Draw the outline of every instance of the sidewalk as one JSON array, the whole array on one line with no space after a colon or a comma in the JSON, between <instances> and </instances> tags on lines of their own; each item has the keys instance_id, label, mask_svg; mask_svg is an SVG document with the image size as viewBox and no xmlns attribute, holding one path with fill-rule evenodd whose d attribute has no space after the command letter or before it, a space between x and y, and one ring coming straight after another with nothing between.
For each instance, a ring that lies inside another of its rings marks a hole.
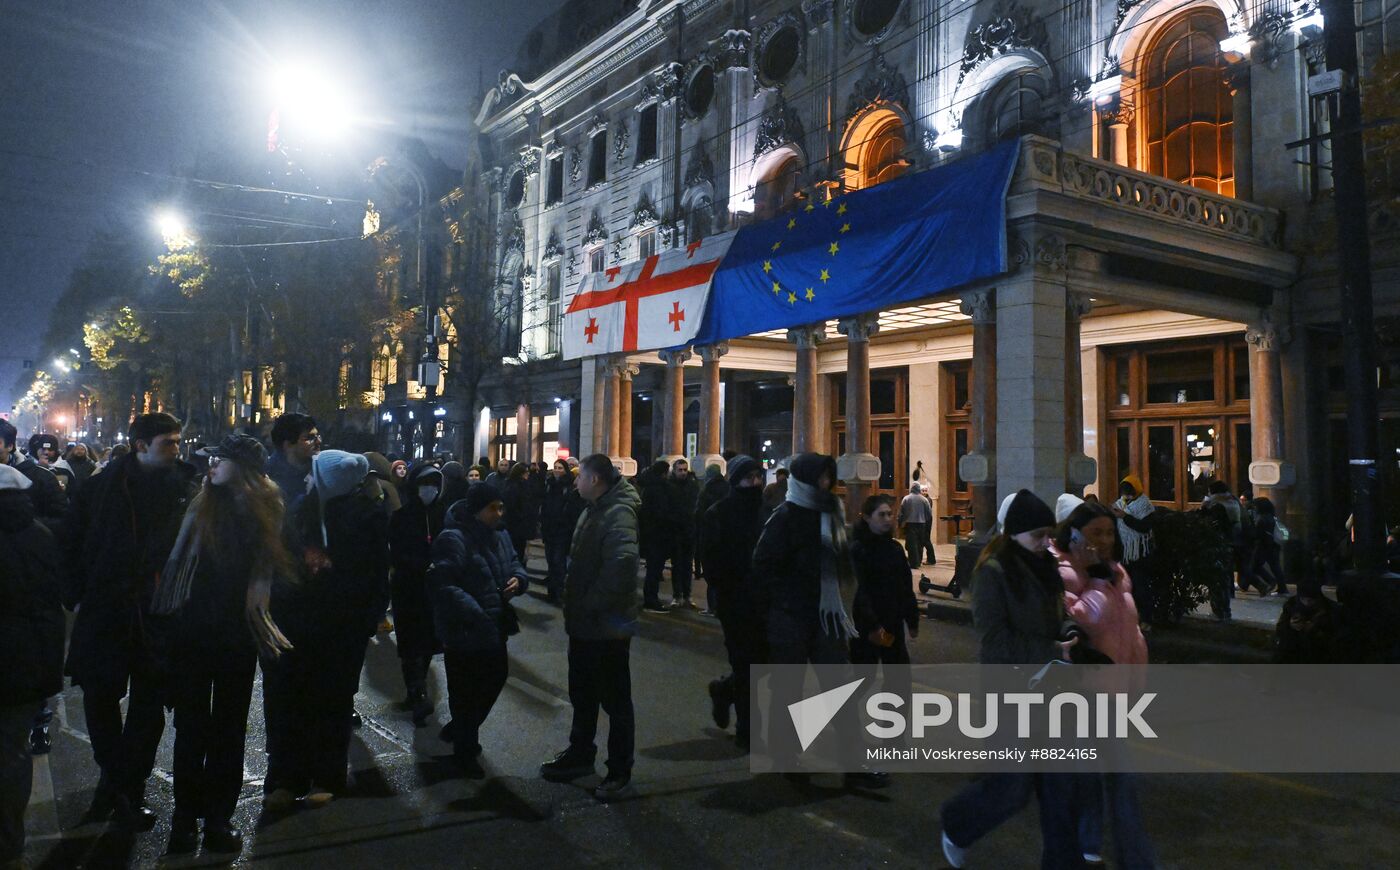
<instances>
[{"instance_id":1,"label":"sidewalk","mask_svg":"<svg viewBox=\"0 0 1400 870\"><path fill-rule=\"evenodd\" d=\"M1205 653L1236 659L1265 662L1269 660L1274 631L1286 597L1274 595L1262 599L1252 592L1238 594L1232 601L1232 620L1226 624L1216 621L1207 603L1203 604L1177 625L1158 627L1148 638L1154 660L1160 655L1173 660L1188 650L1193 656ZM915 592L930 618L965 623L971 623L971 596L965 588L960 598L935 590L927 594ZM938 565L923 567L919 573L937 585L946 586L952 579L956 547L950 544L935 545Z\"/></svg>"}]
</instances>

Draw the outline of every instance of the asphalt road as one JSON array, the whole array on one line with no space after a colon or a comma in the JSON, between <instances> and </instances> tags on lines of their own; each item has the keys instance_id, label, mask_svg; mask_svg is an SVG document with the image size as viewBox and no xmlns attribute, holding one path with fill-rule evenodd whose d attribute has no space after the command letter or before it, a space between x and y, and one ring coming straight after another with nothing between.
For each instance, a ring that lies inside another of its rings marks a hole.
<instances>
[{"instance_id":1,"label":"asphalt road","mask_svg":"<svg viewBox=\"0 0 1400 870\"><path fill-rule=\"evenodd\" d=\"M357 705L366 722L352 743L353 792L321 810L303 809L275 821L260 820L264 733L259 685L255 690L245 768L245 786L236 819L248 842L237 863L286 868L437 867L942 867L937 807L967 780L963 775L902 775L885 792L847 792L838 778L818 776L805 784L772 774L756 775L710 719L705 684L725 671L718 622L691 612L644 616L642 634L633 646L632 669L638 727L637 798L602 806L587 791L597 777L564 786L540 780L536 767L566 744L569 719L562 613L532 595L519 603L523 632L511 640L511 677L482 734L487 780L459 780L436 731L447 716L440 659L431 676L438 709L430 726L418 729L395 705L403 692L391 634L380 634L371 645ZM1400 867L1400 776L1161 775L1141 778L1142 809L1163 868ZM152 833L129 836L103 823L84 821L97 775L87 743L78 690L68 690L58 704L52 755L36 759L36 790L30 810L28 860L34 867L208 866L219 862L203 855L162 862L172 803L170 771L173 729L167 728L148 798L162 820ZM973 868L1037 867L1039 836L1033 807L986 838L972 853ZM911 651L916 662L972 661L975 649L970 626L925 620ZM1238 737L1268 743L1267 732Z\"/></svg>"}]
</instances>

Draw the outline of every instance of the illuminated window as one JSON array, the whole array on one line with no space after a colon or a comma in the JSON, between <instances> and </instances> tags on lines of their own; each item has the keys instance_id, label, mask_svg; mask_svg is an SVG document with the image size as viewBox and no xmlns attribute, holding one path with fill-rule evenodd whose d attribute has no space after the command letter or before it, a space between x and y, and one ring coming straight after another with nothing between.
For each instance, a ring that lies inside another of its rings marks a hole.
<instances>
[{"instance_id":1,"label":"illuminated window","mask_svg":"<svg viewBox=\"0 0 1400 870\"><path fill-rule=\"evenodd\" d=\"M910 164L904 155L906 147L905 128L899 116L891 109L877 109L866 114L848 131L844 150L846 186L848 190L857 190L876 185L899 176L907 170Z\"/></svg>"},{"instance_id":2,"label":"illuminated window","mask_svg":"<svg viewBox=\"0 0 1400 870\"><path fill-rule=\"evenodd\" d=\"M1044 96L1048 91L1048 85L1044 77L1034 70L1023 70L1007 77L993 93L989 104L988 133L989 141L996 142L1026 134L1044 135L1048 132L1046 128L1047 114L1042 104Z\"/></svg>"},{"instance_id":3,"label":"illuminated window","mask_svg":"<svg viewBox=\"0 0 1400 870\"><path fill-rule=\"evenodd\" d=\"M778 165L760 181L755 190L755 216L760 219L769 217L790 209L798 203L796 195L800 188L801 166L799 159L795 156L790 156Z\"/></svg>"},{"instance_id":4,"label":"illuminated window","mask_svg":"<svg viewBox=\"0 0 1400 870\"><path fill-rule=\"evenodd\" d=\"M1229 31L1223 15L1215 9L1196 9L1172 21L1157 39L1148 53L1143 102L1148 171L1166 178L1227 196L1234 196L1233 153L1233 100L1225 78L1226 64L1217 46Z\"/></svg>"}]
</instances>

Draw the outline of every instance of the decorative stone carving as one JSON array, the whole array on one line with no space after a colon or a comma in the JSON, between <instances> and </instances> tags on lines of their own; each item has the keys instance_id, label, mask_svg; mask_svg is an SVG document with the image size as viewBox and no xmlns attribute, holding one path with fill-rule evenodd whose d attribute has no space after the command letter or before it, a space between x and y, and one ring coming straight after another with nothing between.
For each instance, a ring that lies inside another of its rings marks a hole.
<instances>
[{"instance_id":1,"label":"decorative stone carving","mask_svg":"<svg viewBox=\"0 0 1400 870\"><path fill-rule=\"evenodd\" d=\"M590 137L606 130L608 126L607 118L600 113L596 113L586 127L586 132Z\"/></svg>"},{"instance_id":2,"label":"decorative stone carving","mask_svg":"<svg viewBox=\"0 0 1400 870\"><path fill-rule=\"evenodd\" d=\"M543 151L539 146L527 145L520 148L518 165L528 179L532 178L539 174Z\"/></svg>"},{"instance_id":3,"label":"decorative stone carving","mask_svg":"<svg viewBox=\"0 0 1400 870\"><path fill-rule=\"evenodd\" d=\"M1044 21L1031 11L1017 5L1016 0L998 0L998 4L994 9L992 19L972 30L966 40L959 77L959 83L982 62L1020 48L1032 48L1043 53L1047 43L1047 30Z\"/></svg>"},{"instance_id":4,"label":"decorative stone carving","mask_svg":"<svg viewBox=\"0 0 1400 870\"><path fill-rule=\"evenodd\" d=\"M754 158L759 157L787 143L800 143L805 135L802 123L795 110L788 106L780 94L768 111L764 114L759 123L754 150Z\"/></svg>"},{"instance_id":5,"label":"decorative stone carving","mask_svg":"<svg viewBox=\"0 0 1400 870\"><path fill-rule=\"evenodd\" d=\"M752 34L746 30L730 29L716 43L718 58L725 68L734 69L749 69L751 62Z\"/></svg>"},{"instance_id":6,"label":"decorative stone carving","mask_svg":"<svg viewBox=\"0 0 1400 870\"><path fill-rule=\"evenodd\" d=\"M963 296L960 300L959 306L961 313L971 318L973 324L994 324L996 319L996 311L994 291L990 290L981 290L971 292Z\"/></svg>"},{"instance_id":7,"label":"decorative stone carving","mask_svg":"<svg viewBox=\"0 0 1400 870\"><path fill-rule=\"evenodd\" d=\"M708 66L713 70L717 67L717 63L710 51L706 48L685 63L684 67L680 70L677 93L680 99L683 120L694 120L702 115L697 113L691 105L686 92L694 76L702 69Z\"/></svg>"},{"instance_id":8,"label":"decorative stone carving","mask_svg":"<svg viewBox=\"0 0 1400 870\"><path fill-rule=\"evenodd\" d=\"M711 345L697 346L695 350L703 362L718 362L718 360L729 352L729 346L727 342L722 341Z\"/></svg>"},{"instance_id":9,"label":"decorative stone carving","mask_svg":"<svg viewBox=\"0 0 1400 870\"><path fill-rule=\"evenodd\" d=\"M1117 0L1117 8L1114 28L1114 33L1119 29L1129 12L1143 0Z\"/></svg>"},{"instance_id":10,"label":"decorative stone carving","mask_svg":"<svg viewBox=\"0 0 1400 870\"><path fill-rule=\"evenodd\" d=\"M1292 16L1287 13L1274 10L1266 10L1256 17L1248 32L1253 42L1252 58L1273 68L1277 66L1278 60L1287 52L1287 37L1290 31Z\"/></svg>"},{"instance_id":11,"label":"decorative stone carving","mask_svg":"<svg viewBox=\"0 0 1400 870\"><path fill-rule=\"evenodd\" d=\"M870 313L853 317L843 318L838 321L838 332L847 337L848 341L855 342L866 342L879 331L879 324L878 313Z\"/></svg>"},{"instance_id":12,"label":"decorative stone carving","mask_svg":"<svg viewBox=\"0 0 1400 870\"><path fill-rule=\"evenodd\" d=\"M711 162L703 147L697 146L691 150L691 155L684 178L684 188L690 188L705 183L714 184L714 170Z\"/></svg>"},{"instance_id":13,"label":"decorative stone carving","mask_svg":"<svg viewBox=\"0 0 1400 870\"><path fill-rule=\"evenodd\" d=\"M582 178L584 167L584 163L581 151L578 145L572 145L568 151L569 180L571 184L577 184Z\"/></svg>"},{"instance_id":14,"label":"decorative stone carving","mask_svg":"<svg viewBox=\"0 0 1400 870\"><path fill-rule=\"evenodd\" d=\"M1313 38L1305 41L1303 45L1304 55L1311 71L1321 71L1325 66L1326 57L1325 40L1318 38Z\"/></svg>"},{"instance_id":15,"label":"decorative stone carving","mask_svg":"<svg viewBox=\"0 0 1400 870\"><path fill-rule=\"evenodd\" d=\"M1064 271L1067 260L1065 241L1060 237L1051 233L1039 234L1028 237L1018 232L1008 232L1008 259L1013 271L1031 268L1052 272Z\"/></svg>"},{"instance_id":16,"label":"decorative stone carving","mask_svg":"<svg viewBox=\"0 0 1400 870\"><path fill-rule=\"evenodd\" d=\"M681 88L683 67L678 63L672 62L663 65L646 78L641 89L638 109L653 101L670 102L679 96Z\"/></svg>"},{"instance_id":17,"label":"decorative stone carving","mask_svg":"<svg viewBox=\"0 0 1400 870\"><path fill-rule=\"evenodd\" d=\"M668 219L662 221L657 228L658 239L662 248L670 248L675 246L676 239L679 237L679 228L677 223L673 220Z\"/></svg>"},{"instance_id":18,"label":"decorative stone carving","mask_svg":"<svg viewBox=\"0 0 1400 870\"><path fill-rule=\"evenodd\" d=\"M689 347L682 347L684 348L663 350L658 352L658 356L662 362L666 363L668 367L680 367L694 355Z\"/></svg>"},{"instance_id":19,"label":"decorative stone carving","mask_svg":"<svg viewBox=\"0 0 1400 870\"><path fill-rule=\"evenodd\" d=\"M1125 101L1119 101L1116 106L1112 106L1101 113L1104 118L1112 125L1122 124L1126 126L1131 125L1135 114L1134 105Z\"/></svg>"},{"instance_id":20,"label":"decorative stone carving","mask_svg":"<svg viewBox=\"0 0 1400 870\"><path fill-rule=\"evenodd\" d=\"M565 259L565 269L567 277L571 280L578 277L579 273L579 261L580 259L578 251L575 249L570 251L568 255Z\"/></svg>"},{"instance_id":21,"label":"decorative stone carving","mask_svg":"<svg viewBox=\"0 0 1400 870\"><path fill-rule=\"evenodd\" d=\"M559 237L557 229L551 229L550 234L547 240L544 252L544 259L553 259L561 257L563 253L563 247Z\"/></svg>"},{"instance_id":22,"label":"decorative stone carving","mask_svg":"<svg viewBox=\"0 0 1400 870\"><path fill-rule=\"evenodd\" d=\"M606 231L602 222L596 211L591 215L588 227L583 238L583 245L588 246L601 242L606 241L607 237Z\"/></svg>"},{"instance_id":23,"label":"decorative stone carving","mask_svg":"<svg viewBox=\"0 0 1400 870\"><path fill-rule=\"evenodd\" d=\"M622 263L625 243L625 236L619 235L612 241L610 260L613 265L618 265Z\"/></svg>"},{"instance_id":24,"label":"decorative stone carving","mask_svg":"<svg viewBox=\"0 0 1400 870\"><path fill-rule=\"evenodd\" d=\"M825 324L812 324L787 329L787 340L796 343L798 350L813 349L825 338Z\"/></svg>"},{"instance_id":25,"label":"decorative stone carving","mask_svg":"<svg viewBox=\"0 0 1400 870\"><path fill-rule=\"evenodd\" d=\"M659 223L660 219L645 190L640 197L629 225L629 229L634 229L640 226L649 226Z\"/></svg>"},{"instance_id":26,"label":"decorative stone carving","mask_svg":"<svg viewBox=\"0 0 1400 870\"><path fill-rule=\"evenodd\" d=\"M1074 321L1082 321L1092 310L1093 302L1090 294L1079 292L1069 292L1066 297L1066 308L1068 317Z\"/></svg>"},{"instance_id":27,"label":"decorative stone carving","mask_svg":"<svg viewBox=\"0 0 1400 870\"><path fill-rule=\"evenodd\" d=\"M524 229L517 212L512 211L504 220L503 234L507 240L505 247L507 251L523 252L525 245Z\"/></svg>"},{"instance_id":28,"label":"decorative stone carving","mask_svg":"<svg viewBox=\"0 0 1400 870\"><path fill-rule=\"evenodd\" d=\"M1246 342L1259 352L1277 352L1291 339L1290 331L1285 327L1274 324L1266 313L1261 322L1249 325L1245 335Z\"/></svg>"},{"instance_id":29,"label":"decorative stone carving","mask_svg":"<svg viewBox=\"0 0 1400 870\"><path fill-rule=\"evenodd\" d=\"M788 10L767 21L758 31L755 41L757 50L753 59L756 86L760 83L772 87L779 82L768 81L762 71L762 56L770 39L785 28L792 28L797 33L799 41L798 58L793 70L800 68L806 53L805 30L801 16L796 12Z\"/></svg>"},{"instance_id":30,"label":"decorative stone carving","mask_svg":"<svg viewBox=\"0 0 1400 870\"><path fill-rule=\"evenodd\" d=\"M873 56L864 76L856 82L847 104L847 117L851 118L867 106L880 101L896 104L907 108L909 104L908 88L904 78L897 68L887 62L877 46L872 50Z\"/></svg>"},{"instance_id":31,"label":"decorative stone carving","mask_svg":"<svg viewBox=\"0 0 1400 870\"><path fill-rule=\"evenodd\" d=\"M861 0L844 0L843 15L844 25L843 30L847 37L848 44L854 40L858 40L868 45L874 45L882 42L895 32L902 20L907 21L908 2L904 7L885 27L873 34L863 33L856 25L855 14Z\"/></svg>"},{"instance_id":32,"label":"decorative stone carving","mask_svg":"<svg viewBox=\"0 0 1400 870\"><path fill-rule=\"evenodd\" d=\"M624 119L617 126L614 133L614 156L616 160L620 162L625 161L630 144L630 135L627 123Z\"/></svg>"},{"instance_id":33,"label":"decorative stone carving","mask_svg":"<svg viewBox=\"0 0 1400 870\"><path fill-rule=\"evenodd\" d=\"M832 16L833 0L802 0L801 9L810 29L814 31L829 22Z\"/></svg>"}]
</instances>

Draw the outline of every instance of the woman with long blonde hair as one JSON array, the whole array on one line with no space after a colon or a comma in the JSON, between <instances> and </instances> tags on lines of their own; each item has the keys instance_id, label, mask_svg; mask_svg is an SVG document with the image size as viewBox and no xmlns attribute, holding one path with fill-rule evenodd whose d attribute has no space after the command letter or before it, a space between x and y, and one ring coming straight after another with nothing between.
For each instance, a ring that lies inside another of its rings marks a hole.
<instances>
[{"instance_id":1,"label":"woman with long blonde hair","mask_svg":"<svg viewBox=\"0 0 1400 870\"><path fill-rule=\"evenodd\" d=\"M192 853L197 845L199 819L204 819L203 844L208 853L238 853L243 839L230 822L242 785L246 726L258 653L273 659L292 647L269 617L268 603L272 582L294 576L282 535L284 510L279 490L263 472L267 454L260 442L246 435L233 435L198 452L209 459L209 472L203 487L189 505L175 547L160 577L151 612L168 622L165 645L175 723L174 772L175 805L168 854Z\"/></svg>"}]
</instances>

